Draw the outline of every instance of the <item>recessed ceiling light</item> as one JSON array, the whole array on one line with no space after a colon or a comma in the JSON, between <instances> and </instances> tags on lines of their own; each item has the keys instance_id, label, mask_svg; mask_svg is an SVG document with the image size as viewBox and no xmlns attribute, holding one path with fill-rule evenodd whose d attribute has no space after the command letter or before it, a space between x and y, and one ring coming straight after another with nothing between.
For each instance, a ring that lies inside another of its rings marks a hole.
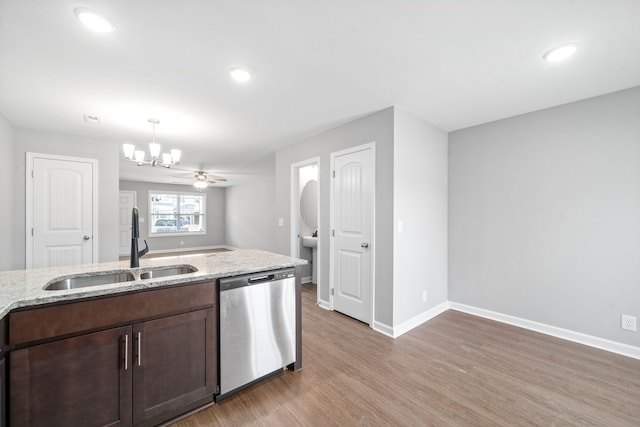
<instances>
[{"instance_id":1,"label":"recessed ceiling light","mask_svg":"<svg viewBox=\"0 0 640 427\"><path fill-rule=\"evenodd\" d=\"M575 53L577 49L576 43L567 43L553 48L547 52L543 55L543 59L550 62L556 62L561 61L566 59Z\"/></svg>"},{"instance_id":2,"label":"recessed ceiling light","mask_svg":"<svg viewBox=\"0 0 640 427\"><path fill-rule=\"evenodd\" d=\"M114 31L115 27L108 20L101 16L96 12L90 9L84 8L75 8L74 12L78 19L87 27L93 31L102 33L106 33Z\"/></svg>"},{"instance_id":3,"label":"recessed ceiling light","mask_svg":"<svg viewBox=\"0 0 640 427\"><path fill-rule=\"evenodd\" d=\"M242 67L234 67L229 70L229 73L232 78L238 82L243 83L245 83L251 80L252 76L252 74L250 70L246 68Z\"/></svg>"}]
</instances>

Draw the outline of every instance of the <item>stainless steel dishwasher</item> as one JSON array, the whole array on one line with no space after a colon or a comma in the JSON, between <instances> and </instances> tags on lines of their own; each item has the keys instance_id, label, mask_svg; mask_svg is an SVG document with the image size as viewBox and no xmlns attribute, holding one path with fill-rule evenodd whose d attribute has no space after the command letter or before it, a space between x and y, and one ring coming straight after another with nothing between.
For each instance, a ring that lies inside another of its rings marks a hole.
<instances>
[{"instance_id":1,"label":"stainless steel dishwasher","mask_svg":"<svg viewBox=\"0 0 640 427\"><path fill-rule=\"evenodd\" d=\"M217 401L268 375L281 370L295 361L296 341L295 269L284 269L222 279L219 284L220 330L220 394Z\"/></svg>"}]
</instances>

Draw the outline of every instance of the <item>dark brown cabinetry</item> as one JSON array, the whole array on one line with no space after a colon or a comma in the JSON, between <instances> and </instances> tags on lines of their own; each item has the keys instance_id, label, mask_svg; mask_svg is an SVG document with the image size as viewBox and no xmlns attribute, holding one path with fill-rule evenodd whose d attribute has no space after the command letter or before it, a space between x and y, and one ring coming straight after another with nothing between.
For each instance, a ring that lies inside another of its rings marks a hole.
<instances>
[{"instance_id":1,"label":"dark brown cabinetry","mask_svg":"<svg viewBox=\"0 0 640 427\"><path fill-rule=\"evenodd\" d=\"M216 340L214 332L208 325L212 324L215 311L208 309L169 317L134 325L133 330L135 359L133 370L133 417L135 425L150 424L166 414L178 414L185 411L186 407L196 407L208 402L201 399L210 401L217 384L210 380L216 378L217 366L213 346L206 344Z\"/></svg>"},{"instance_id":2,"label":"dark brown cabinetry","mask_svg":"<svg viewBox=\"0 0 640 427\"><path fill-rule=\"evenodd\" d=\"M76 425L91 426L122 426L131 425L131 366L125 366L125 352L131 352L122 341L131 334L131 327L121 327L12 351L10 355L11 371L11 426L71 426Z\"/></svg>"},{"instance_id":3,"label":"dark brown cabinetry","mask_svg":"<svg viewBox=\"0 0 640 427\"><path fill-rule=\"evenodd\" d=\"M9 417L11 426L109 426L154 425L212 401L217 383L217 344L215 306L215 283L208 282L28 310L9 314L10 365L9 370L10 394Z\"/></svg>"}]
</instances>

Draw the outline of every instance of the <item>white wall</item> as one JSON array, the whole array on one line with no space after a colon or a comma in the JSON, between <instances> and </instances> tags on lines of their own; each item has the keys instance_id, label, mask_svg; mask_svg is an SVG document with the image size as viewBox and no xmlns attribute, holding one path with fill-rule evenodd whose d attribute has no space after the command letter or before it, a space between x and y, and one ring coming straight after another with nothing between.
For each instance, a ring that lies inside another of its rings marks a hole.
<instances>
[{"instance_id":1,"label":"white wall","mask_svg":"<svg viewBox=\"0 0 640 427\"><path fill-rule=\"evenodd\" d=\"M205 217L207 234L206 235L149 237L149 203L148 190L155 190L173 192L192 192L196 194L197 190L191 185L182 185L166 184L132 181L119 181L119 190L135 191L139 217L146 220L140 224L140 239L146 240L151 252L161 250L198 248L214 246L224 246L226 241L225 236L225 188L208 186L204 191L206 195L206 210ZM144 243L140 242L138 246L144 247Z\"/></svg>"},{"instance_id":2,"label":"white wall","mask_svg":"<svg viewBox=\"0 0 640 427\"><path fill-rule=\"evenodd\" d=\"M0 241L0 270L10 270L18 268L15 258L15 249L13 246L12 237L14 226L14 217L19 214L19 210L10 208L10 203L13 199L14 189L14 184L15 162L10 161L0 169L0 200L5 201L5 207L0 210L0 235L4 236ZM8 159L13 159L15 143L14 130L10 123L0 114L0 148Z\"/></svg>"},{"instance_id":3,"label":"white wall","mask_svg":"<svg viewBox=\"0 0 640 427\"><path fill-rule=\"evenodd\" d=\"M392 305L393 297L393 107L381 111L351 122L278 151L276 155L276 216L274 224L276 228L276 252L289 255L290 249L291 211L290 207L291 193L291 164L316 157L320 157L319 181L320 192L319 247L321 260L319 289L321 300L329 302L329 231L330 163L330 153L347 148L376 141L376 200L375 213L376 217L375 310L375 321L388 325L392 324L393 309ZM282 218L284 223L282 227L276 226L278 218Z\"/></svg>"},{"instance_id":4,"label":"white wall","mask_svg":"<svg viewBox=\"0 0 640 427\"><path fill-rule=\"evenodd\" d=\"M631 89L450 133L449 297L453 301L636 346L640 345L640 333L620 330L620 314L640 315L640 87Z\"/></svg>"},{"instance_id":5,"label":"white wall","mask_svg":"<svg viewBox=\"0 0 640 427\"><path fill-rule=\"evenodd\" d=\"M13 267L17 269L25 267L25 180L26 152L72 156L97 159L99 163L98 170L98 179L99 263L118 260L118 240L119 232L118 209L118 184L119 146L116 142L22 128L15 128L14 132L15 140L15 149L13 157L14 168L10 182L13 187L13 234L12 238L14 255Z\"/></svg>"},{"instance_id":6,"label":"white wall","mask_svg":"<svg viewBox=\"0 0 640 427\"><path fill-rule=\"evenodd\" d=\"M435 127L415 116L396 108L394 123L394 166L393 189L394 222L395 226L393 248L393 326L396 327L406 321L438 305L447 301L447 192L448 136L446 132ZM423 291L427 291L427 301L423 302ZM401 220L403 232L399 232L398 225Z\"/></svg>"}]
</instances>

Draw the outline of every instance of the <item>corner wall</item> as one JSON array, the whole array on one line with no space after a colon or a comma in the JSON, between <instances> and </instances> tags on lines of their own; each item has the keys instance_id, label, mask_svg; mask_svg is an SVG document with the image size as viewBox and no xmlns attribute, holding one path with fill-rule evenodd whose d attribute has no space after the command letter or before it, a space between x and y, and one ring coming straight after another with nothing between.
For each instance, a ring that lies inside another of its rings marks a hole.
<instances>
[{"instance_id":1,"label":"corner wall","mask_svg":"<svg viewBox=\"0 0 640 427\"><path fill-rule=\"evenodd\" d=\"M448 136L446 132L411 114L395 108L394 129L394 192L393 291L393 320L394 334L417 325L422 317L429 318L428 311L447 302L447 240L447 200ZM423 292L427 293L427 300L423 301ZM402 231L398 228L402 222Z\"/></svg>"},{"instance_id":2,"label":"corner wall","mask_svg":"<svg viewBox=\"0 0 640 427\"><path fill-rule=\"evenodd\" d=\"M640 317L640 151L640 87L631 89L453 132L449 136L450 159L449 168L449 300L634 346L640 346L640 333L620 330L620 313Z\"/></svg>"},{"instance_id":3,"label":"corner wall","mask_svg":"<svg viewBox=\"0 0 640 427\"><path fill-rule=\"evenodd\" d=\"M15 141L14 130L12 126L4 117L0 115L0 148L9 160L9 164L5 164L3 168L0 168L0 200L5 201L5 207L0 210L0 235L4 236L0 241L0 271L16 269L18 268L15 250L12 241L12 237L15 218L18 214L19 210L11 207L11 202L14 196L14 189L16 180L15 171L15 162L11 161L14 157Z\"/></svg>"}]
</instances>

